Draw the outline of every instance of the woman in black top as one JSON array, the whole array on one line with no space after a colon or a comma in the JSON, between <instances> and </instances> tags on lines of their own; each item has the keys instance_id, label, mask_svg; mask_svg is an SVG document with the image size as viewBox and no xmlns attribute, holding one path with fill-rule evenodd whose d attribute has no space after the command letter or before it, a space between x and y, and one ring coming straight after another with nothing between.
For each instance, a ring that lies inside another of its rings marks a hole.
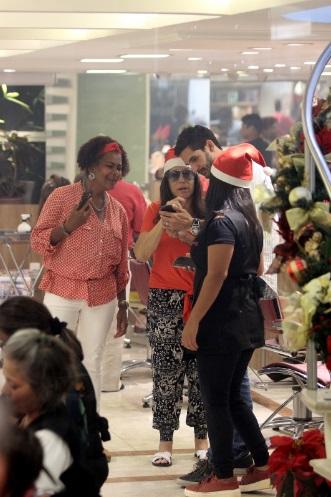
<instances>
[{"instance_id":1,"label":"woman in black top","mask_svg":"<svg viewBox=\"0 0 331 497\"><path fill-rule=\"evenodd\" d=\"M184 329L182 343L187 349L197 351L200 384L207 412L208 432L213 455L214 476L198 485L186 488L185 495L191 496L203 494L231 497L240 496L240 491L254 491L271 487L268 469L268 451L254 414L240 396L240 386L247 367L255 348L260 347L264 344L263 320L258 301L257 276L263 272L263 261L261 255L263 243L262 229L257 219L249 188L252 177L252 161L248 153L234 160L229 152L224 151L212 165L210 184L206 199L207 221L191 251L196 267L193 309ZM252 454L255 464L239 485L233 475L232 443L234 425Z\"/></svg>"}]
</instances>

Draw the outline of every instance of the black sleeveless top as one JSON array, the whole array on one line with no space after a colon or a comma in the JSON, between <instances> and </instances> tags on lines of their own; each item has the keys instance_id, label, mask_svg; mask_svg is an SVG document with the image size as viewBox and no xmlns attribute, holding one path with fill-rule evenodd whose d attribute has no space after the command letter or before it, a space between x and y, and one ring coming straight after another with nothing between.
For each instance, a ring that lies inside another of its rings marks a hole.
<instances>
[{"instance_id":1,"label":"black sleeveless top","mask_svg":"<svg viewBox=\"0 0 331 497\"><path fill-rule=\"evenodd\" d=\"M258 226L257 231L253 233L244 215L238 211L231 210L209 219L204 226L191 250L191 255L196 265L196 270L194 284L194 303L198 297L204 279L208 269L208 246L216 244L228 244L233 245L234 249L227 276L219 293L205 316L200 323L197 339L200 352L207 351L222 352L226 353L232 350L242 350L260 347L264 345L264 332L263 319L258 302L259 296L258 292L257 275L263 244L263 235L262 228Z\"/></svg>"}]
</instances>

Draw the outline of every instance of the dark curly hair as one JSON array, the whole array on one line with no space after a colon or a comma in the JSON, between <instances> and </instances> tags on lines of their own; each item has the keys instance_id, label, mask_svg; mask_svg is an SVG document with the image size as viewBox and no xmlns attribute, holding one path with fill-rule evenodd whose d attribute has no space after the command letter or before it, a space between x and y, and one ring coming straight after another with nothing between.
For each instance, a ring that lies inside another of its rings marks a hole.
<instances>
[{"instance_id":1,"label":"dark curly hair","mask_svg":"<svg viewBox=\"0 0 331 497\"><path fill-rule=\"evenodd\" d=\"M92 165L97 163L101 157L101 152L105 145L109 143L117 143L121 151L122 159L122 177L126 176L129 172L129 163L126 151L124 149L121 144L114 139L108 136L103 135L99 135L93 138L92 138L80 147L77 157L77 162L80 169L86 174Z\"/></svg>"}]
</instances>

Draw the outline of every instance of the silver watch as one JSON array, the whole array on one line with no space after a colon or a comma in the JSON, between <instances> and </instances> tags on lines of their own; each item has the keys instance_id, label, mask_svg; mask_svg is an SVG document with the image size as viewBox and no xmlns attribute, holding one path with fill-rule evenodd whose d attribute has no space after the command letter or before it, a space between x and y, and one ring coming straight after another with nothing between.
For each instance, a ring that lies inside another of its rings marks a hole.
<instances>
[{"instance_id":1,"label":"silver watch","mask_svg":"<svg viewBox=\"0 0 331 497\"><path fill-rule=\"evenodd\" d=\"M193 236L197 236L199 234L200 230L200 219L194 217L191 225L191 229L190 230Z\"/></svg>"}]
</instances>

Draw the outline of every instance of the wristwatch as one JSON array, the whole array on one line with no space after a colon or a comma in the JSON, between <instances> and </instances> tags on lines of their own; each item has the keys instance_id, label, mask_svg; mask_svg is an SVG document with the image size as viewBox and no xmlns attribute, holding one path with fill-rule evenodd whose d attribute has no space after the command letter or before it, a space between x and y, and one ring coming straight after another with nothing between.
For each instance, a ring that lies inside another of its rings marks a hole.
<instances>
[{"instance_id":1,"label":"wristwatch","mask_svg":"<svg viewBox=\"0 0 331 497\"><path fill-rule=\"evenodd\" d=\"M119 308L123 308L127 310L129 306L129 302L126 300L119 300L118 302L118 306Z\"/></svg>"},{"instance_id":2,"label":"wristwatch","mask_svg":"<svg viewBox=\"0 0 331 497\"><path fill-rule=\"evenodd\" d=\"M199 234L200 230L200 219L196 218L193 218L193 219L190 230L192 234L192 235L196 237Z\"/></svg>"}]
</instances>

